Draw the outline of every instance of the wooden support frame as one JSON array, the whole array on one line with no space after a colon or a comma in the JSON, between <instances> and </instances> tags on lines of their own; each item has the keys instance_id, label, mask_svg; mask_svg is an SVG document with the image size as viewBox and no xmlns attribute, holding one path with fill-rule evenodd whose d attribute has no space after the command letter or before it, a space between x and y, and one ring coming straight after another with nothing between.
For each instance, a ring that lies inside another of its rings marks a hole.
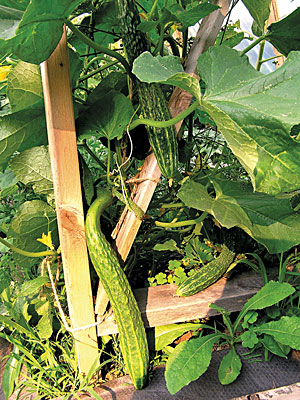
<instances>
[{"instance_id":1,"label":"wooden support frame","mask_svg":"<svg viewBox=\"0 0 300 400\"><path fill-rule=\"evenodd\" d=\"M224 277L208 288L195 295L187 297L180 297L176 296L177 285L163 285L154 287L138 289L134 291L143 320L146 328L181 322L201 318L210 317L219 314L219 312L209 307L209 304L215 304L226 309L227 311L232 312L241 310L245 302L257 292L263 285L261 276L250 273L244 273L241 280L241 276L237 276L232 279L228 280ZM98 334L99 336L117 333L118 329L112 313L98 326Z\"/></svg>"},{"instance_id":2,"label":"wooden support frame","mask_svg":"<svg viewBox=\"0 0 300 400\"><path fill-rule=\"evenodd\" d=\"M68 51L65 29L62 38L54 52L46 61L41 64L41 71L44 95L50 157L53 179L56 209L65 281L69 312L72 328L77 328L95 323L89 267L84 225L84 219L77 147L72 97L70 85ZM78 359L79 370L86 374L98 356L98 350L96 328L92 327L74 332L76 350Z\"/></svg>"}]
</instances>

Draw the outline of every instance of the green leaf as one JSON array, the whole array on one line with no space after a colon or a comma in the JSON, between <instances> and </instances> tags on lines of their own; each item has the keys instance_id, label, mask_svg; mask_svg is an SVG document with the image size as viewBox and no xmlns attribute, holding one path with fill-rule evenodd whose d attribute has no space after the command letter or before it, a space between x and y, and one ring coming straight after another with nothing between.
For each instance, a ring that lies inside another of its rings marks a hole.
<instances>
[{"instance_id":1,"label":"green leaf","mask_svg":"<svg viewBox=\"0 0 300 400\"><path fill-rule=\"evenodd\" d=\"M286 56L292 51L300 50L300 39L299 35L300 27L300 6L296 10L285 18L277 22L272 24L268 27L268 31L267 40L271 42L280 52Z\"/></svg>"},{"instance_id":2,"label":"green leaf","mask_svg":"<svg viewBox=\"0 0 300 400\"><path fill-rule=\"evenodd\" d=\"M257 320L258 316L258 313L255 311L251 310L247 312L243 319L242 326L245 330L248 326L249 328L249 324L253 324Z\"/></svg>"},{"instance_id":3,"label":"green leaf","mask_svg":"<svg viewBox=\"0 0 300 400\"><path fill-rule=\"evenodd\" d=\"M24 203L20 206L12 220L9 227L8 236L13 238L13 244L18 248L33 252L38 252L47 250L46 246L36 240L42 237L42 233L46 233L50 230L54 245L58 245L58 237L55 210L46 203L40 200L32 200ZM14 260L21 265L26 266L31 266L37 263L38 258L31 258L19 255L19 254L13 252Z\"/></svg>"},{"instance_id":4,"label":"green leaf","mask_svg":"<svg viewBox=\"0 0 300 400\"><path fill-rule=\"evenodd\" d=\"M155 57L148 52L143 52L140 56L136 58L133 64L133 72L141 81L149 83L154 83L154 82L177 86L191 93L200 101L201 96L199 83L197 79L184 72L179 57L173 56L168 56L162 57L159 55Z\"/></svg>"},{"instance_id":5,"label":"green leaf","mask_svg":"<svg viewBox=\"0 0 300 400\"><path fill-rule=\"evenodd\" d=\"M239 323L250 310L256 310L266 308L271 306L275 304L289 296L295 292L295 289L289 284L285 282L281 283L276 281L270 281L266 284L253 296L245 303L236 320L234 324L234 328L236 329Z\"/></svg>"},{"instance_id":6,"label":"green leaf","mask_svg":"<svg viewBox=\"0 0 300 400\"><path fill-rule=\"evenodd\" d=\"M262 333L270 335L278 342L282 344L287 345L296 350L300 350L300 317L293 316L289 317L287 316L283 316L277 321L271 321L267 323L261 325L255 328L255 331L261 334Z\"/></svg>"},{"instance_id":7,"label":"green leaf","mask_svg":"<svg viewBox=\"0 0 300 400\"><path fill-rule=\"evenodd\" d=\"M9 39L15 35L15 32L22 17L23 16L23 12L17 9L0 5L0 39L5 40Z\"/></svg>"},{"instance_id":8,"label":"green leaf","mask_svg":"<svg viewBox=\"0 0 300 400\"><path fill-rule=\"evenodd\" d=\"M178 249L176 241L174 239L170 239L162 243L158 243L154 245L153 250L158 251L177 251Z\"/></svg>"},{"instance_id":9,"label":"green leaf","mask_svg":"<svg viewBox=\"0 0 300 400\"><path fill-rule=\"evenodd\" d=\"M9 357L7 361L3 372L2 379L2 389L6 400L12 395L14 389L17 382L20 370L20 361L22 364L22 359L20 359L18 347L17 349L15 346Z\"/></svg>"},{"instance_id":10,"label":"green leaf","mask_svg":"<svg viewBox=\"0 0 300 400\"><path fill-rule=\"evenodd\" d=\"M124 95L118 92L112 90L104 96L86 109L82 110L77 121L77 129L79 134L79 138L82 139L93 136L98 137L105 137L110 140L114 138L120 139L134 113L133 107L129 99Z\"/></svg>"},{"instance_id":11,"label":"green leaf","mask_svg":"<svg viewBox=\"0 0 300 400\"><path fill-rule=\"evenodd\" d=\"M210 363L211 359L213 345L220 339L221 335L216 333L210 334L203 337L193 338L189 341L180 343L171 354L166 364L165 377L168 390L172 395L191 382L199 378L207 369Z\"/></svg>"},{"instance_id":12,"label":"green leaf","mask_svg":"<svg viewBox=\"0 0 300 400\"><path fill-rule=\"evenodd\" d=\"M2 174L0 171L0 199L3 199L10 195L11 195L17 192L18 188L19 187L15 184L19 181L18 180L11 170L7 169Z\"/></svg>"},{"instance_id":13,"label":"green leaf","mask_svg":"<svg viewBox=\"0 0 300 400\"><path fill-rule=\"evenodd\" d=\"M6 115L0 118L0 166L5 167L13 154L17 151L22 151L34 146L36 146L47 143L47 134L44 110L38 109L28 109Z\"/></svg>"},{"instance_id":14,"label":"green leaf","mask_svg":"<svg viewBox=\"0 0 300 400\"><path fill-rule=\"evenodd\" d=\"M182 27L181 29L185 29L196 24L203 18L207 16L212 12L218 9L219 7L213 4L207 3L203 3L195 6L189 7L184 9L177 4L172 4L171 6L166 8L169 12L169 21L167 20L166 22L172 22L172 21L181 23Z\"/></svg>"},{"instance_id":15,"label":"green leaf","mask_svg":"<svg viewBox=\"0 0 300 400\"><path fill-rule=\"evenodd\" d=\"M266 349L272 353L284 358L287 358L287 355L290 351L290 347L284 344L278 343L272 336L268 335L264 335L264 337L260 340Z\"/></svg>"},{"instance_id":16,"label":"green leaf","mask_svg":"<svg viewBox=\"0 0 300 400\"><path fill-rule=\"evenodd\" d=\"M198 58L198 70L201 77L206 83L206 91L201 104L215 122L235 156L236 156L251 178L255 190L273 194L295 190L299 188L300 172L300 161L298 156L300 149L300 143L293 139L289 133L293 125L298 124L300 119L300 94L298 90L300 83L300 52L291 52L282 67L267 75L258 72L250 65L246 57L241 57L237 51L223 46L214 46Z\"/></svg>"},{"instance_id":17,"label":"green leaf","mask_svg":"<svg viewBox=\"0 0 300 400\"><path fill-rule=\"evenodd\" d=\"M249 0L243 0L243 2L247 8L257 25L262 34L264 31L265 23L267 20L269 16L270 12L270 6L271 0L255 0L257 1Z\"/></svg>"},{"instance_id":18,"label":"green leaf","mask_svg":"<svg viewBox=\"0 0 300 400\"><path fill-rule=\"evenodd\" d=\"M32 188L36 194L45 195L51 194L53 191L53 185L51 167L49 154L47 146L41 146L37 147L33 147L18 154L12 159L11 164L11 168L13 172L22 183L29 186L32 186Z\"/></svg>"},{"instance_id":19,"label":"green leaf","mask_svg":"<svg viewBox=\"0 0 300 400\"><path fill-rule=\"evenodd\" d=\"M161 272L159 273L155 276L155 280L156 279L158 285L161 285L167 283L166 274Z\"/></svg>"},{"instance_id":20,"label":"green leaf","mask_svg":"<svg viewBox=\"0 0 300 400\"><path fill-rule=\"evenodd\" d=\"M199 264L203 264L212 260L213 260L213 250L203 242L202 243L198 236L189 240L185 248L185 251L186 257L194 263Z\"/></svg>"},{"instance_id":21,"label":"green leaf","mask_svg":"<svg viewBox=\"0 0 300 400\"><path fill-rule=\"evenodd\" d=\"M35 307L36 311L41 317L36 327L39 336L42 340L50 338L53 332L52 323L52 317L51 308L50 304L48 300L44 300L46 301L41 301L35 304Z\"/></svg>"},{"instance_id":22,"label":"green leaf","mask_svg":"<svg viewBox=\"0 0 300 400\"><path fill-rule=\"evenodd\" d=\"M252 331L246 331L240 335L239 338L242 342L242 346L244 347L247 347L251 349L259 342L259 340L256 334Z\"/></svg>"},{"instance_id":23,"label":"green leaf","mask_svg":"<svg viewBox=\"0 0 300 400\"><path fill-rule=\"evenodd\" d=\"M38 294L42 287L43 286L47 283L49 283L49 278L46 276L40 276L38 277L24 282L21 287L18 293L18 297L27 296L34 296Z\"/></svg>"},{"instance_id":24,"label":"green leaf","mask_svg":"<svg viewBox=\"0 0 300 400\"><path fill-rule=\"evenodd\" d=\"M239 356L236 352L234 347L231 347L230 351L223 357L219 366L218 373L219 380L221 384L226 385L231 383L234 382L239 375L242 367L242 364Z\"/></svg>"},{"instance_id":25,"label":"green leaf","mask_svg":"<svg viewBox=\"0 0 300 400\"><path fill-rule=\"evenodd\" d=\"M155 350L158 351L163 349L167 345L172 343L176 339L181 336L185 333L189 331L195 331L200 328L203 324L187 323L181 324L171 324L155 327Z\"/></svg>"},{"instance_id":26,"label":"green leaf","mask_svg":"<svg viewBox=\"0 0 300 400\"><path fill-rule=\"evenodd\" d=\"M12 112L16 112L29 107L43 100L43 93L42 84L39 66L21 61L11 70L8 76L7 81L7 94L11 106Z\"/></svg>"},{"instance_id":27,"label":"green leaf","mask_svg":"<svg viewBox=\"0 0 300 400\"><path fill-rule=\"evenodd\" d=\"M29 0L1 0L1 5L7 7L19 10L24 11L28 5L28 3L31 1Z\"/></svg>"},{"instance_id":28,"label":"green leaf","mask_svg":"<svg viewBox=\"0 0 300 400\"><path fill-rule=\"evenodd\" d=\"M289 250L291 247L300 243L300 214L294 211L291 206L289 199L277 197L263 193L253 192L251 187L246 184L241 183L218 178L211 179L216 193L215 197L209 195L205 186L195 180L189 179L185 181L178 193L178 197L189 207L208 212L214 216L221 225L229 229L237 225L260 243L266 247L270 253L277 253Z\"/></svg>"},{"instance_id":29,"label":"green leaf","mask_svg":"<svg viewBox=\"0 0 300 400\"><path fill-rule=\"evenodd\" d=\"M61 38L63 30L63 24L65 20L77 5L81 3L81 0L67 0L63 1L57 0L45 0L42 2L38 0L31 0L15 32L15 35L5 44L10 45L13 49L14 54L24 61L35 64L39 64L50 56Z\"/></svg>"},{"instance_id":30,"label":"green leaf","mask_svg":"<svg viewBox=\"0 0 300 400\"><path fill-rule=\"evenodd\" d=\"M16 330L19 334L23 334L30 338L35 339L36 339L36 336L29 330L25 328L19 324L13 321L8 317L6 316L0 315L0 323L4 324L6 327L12 331Z\"/></svg>"}]
</instances>

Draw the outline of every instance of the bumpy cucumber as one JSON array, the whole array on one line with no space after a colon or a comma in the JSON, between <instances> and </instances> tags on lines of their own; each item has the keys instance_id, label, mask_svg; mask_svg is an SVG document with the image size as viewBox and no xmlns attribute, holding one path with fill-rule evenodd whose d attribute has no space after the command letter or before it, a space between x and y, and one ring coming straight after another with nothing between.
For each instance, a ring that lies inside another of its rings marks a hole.
<instances>
[{"instance_id":1,"label":"bumpy cucumber","mask_svg":"<svg viewBox=\"0 0 300 400\"><path fill-rule=\"evenodd\" d=\"M176 294L180 296L190 296L195 294L208 287L214 283L223 276L233 261L236 254L230 250L224 245L222 250L219 256L214 260L210 262L197 271L191 276L178 285L177 289Z\"/></svg>"},{"instance_id":2,"label":"bumpy cucumber","mask_svg":"<svg viewBox=\"0 0 300 400\"><path fill-rule=\"evenodd\" d=\"M147 375L149 363L148 345L144 326L138 306L126 276L118 260L117 256L101 231L100 220L101 213L112 203L112 195L107 191L103 190L98 198L93 202L88 211L86 218L86 234L88 249L92 263L108 296L113 309L119 332L119 338L121 351L130 376L136 388L140 389L144 387L147 381Z\"/></svg>"},{"instance_id":3,"label":"bumpy cucumber","mask_svg":"<svg viewBox=\"0 0 300 400\"><path fill-rule=\"evenodd\" d=\"M143 52L149 50L149 48L145 34L137 28L140 22L138 11L134 0L117 0L117 7L120 30L123 43L127 58L130 64ZM158 164L163 175L168 178L172 178L177 170L178 162L178 152L177 135L175 127L171 126L167 128L155 128L146 126L150 143ZM133 85L137 90L142 117L158 121L163 121L171 119L171 117L166 98L158 84L149 84L141 82L136 79Z\"/></svg>"}]
</instances>

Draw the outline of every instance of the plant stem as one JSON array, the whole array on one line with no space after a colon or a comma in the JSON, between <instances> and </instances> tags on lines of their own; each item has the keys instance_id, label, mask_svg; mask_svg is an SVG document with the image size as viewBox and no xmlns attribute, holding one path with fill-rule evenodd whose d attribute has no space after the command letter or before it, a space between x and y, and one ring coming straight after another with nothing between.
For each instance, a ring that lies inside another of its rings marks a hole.
<instances>
[{"instance_id":1,"label":"plant stem","mask_svg":"<svg viewBox=\"0 0 300 400\"><path fill-rule=\"evenodd\" d=\"M86 140L83 140L82 142L78 144L78 145L83 147L87 152L101 167L105 172L106 170L106 166L92 151L86 143Z\"/></svg>"},{"instance_id":2,"label":"plant stem","mask_svg":"<svg viewBox=\"0 0 300 400\"><path fill-rule=\"evenodd\" d=\"M165 203L161 204L160 208L166 209L169 208L180 208L184 206L184 203Z\"/></svg>"},{"instance_id":3,"label":"plant stem","mask_svg":"<svg viewBox=\"0 0 300 400\"><path fill-rule=\"evenodd\" d=\"M155 0L153 3L152 7L148 15L148 19L151 20L151 19L156 7L157 7L158 1L159 0Z\"/></svg>"},{"instance_id":4,"label":"plant stem","mask_svg":"<svg viewBox=\"0 0 300 400\"><path fill-rule=\"evenodd\" d=\"M185 118L191 113L199 106L199 103L200 102L196 101L185 110L179 114L177 116L166 121L156 121L149 119L143 118L139 118L133 121L131 125L129 127L129 131L135 128L140 125L146 125L158 128L165 128L175 124L179 122Z\"/></svg>"},{"instance_id":5,"label":"plant stem","mask_svg":"<svg viewBox=\"0 0 300 400\"><path fill-rule=\"evenodd\" d=\"M240 52L240 56L243 56L244 55L258 44L263 40L266 38L267 34L265 35L263 35L258 38L243 50Z\"/></svg>"},{"instance_id":6,"label":"plant stem","mask_svg":"<svg viewBox=\"0 0 300 400\"><path fill-rule=\"evenodd\" d=\"M158 226L166 228L174 228L192 225L195 225L201 222L205 219L208 214L209 213L203 212L201 216L195 219L188 220L175 222L165 222L155 221L155 225Z\"/></svg>"},{"instance_id":7,"label":"plant stem","mask_svg":"<svg viewBox=\"0 0 300 400\"><path fill-rule=\"evenodd\" d=\"M126 60L122 55L117 52L99 44L94 42L94 41L89 38L78 29L70 20L66 19L65 23L72 32L81 40L87 45L95 50L108 55L112 57L117 59L123 66L129 75L132 76L131 68Z\"/></svg>"},{"instance_id":8,"label":"plant stem","mask_svg":"<svg viewBox=\"0 0 300 400\"><path fill-rule=\"evenodd\" d=\"M266 62L270 61L283 56L281 53L280 55L276 55L262 60L259 62L262 64Z\"/></svg>"},{"instance_id":9,"label":"plant stem","mask_svg":"<svg viewBox=\"0 0 300 400\"><path fill-rule=\"evenodd\" d=\"M106 167L107 175L107 181L109 185L113 186L113 183L110 178L110 170L112 154L111 147L111 143L109 139L108 140L108 145L107 150L108 148L107 159L107 169Z\"/></svg>"},{"instance_id":10,"label":"plant stem","mask_svg":"<svg viewBox=\"0 0 300 400\"><path fill-rule=\"evenodd\" d=\"M40 252L31 252L23 250L11 244L7 241L1 237L0 238L0 242L13 251L21 255L29 257L35 257L40 258L38 257L54 256L58 255L57 251L53 250L44 251Z\"/></svg>"},{"instance_id":11,"label":"plant stem","mask_svg":"<svg viewBox=\"0 0 300 400\"><path fill-rule=\"evenodd\" d=\"M94 70L87 74L82 76L78 79L78 83L80 83L85 80L86 80L91 77L104 70L112 66L117 64L118 62L119 61L115 61L110 63L109 63L104 66L100 67L99 68Z\"/></svg>"},{"instance_id":12,"label":"plant stem","mask_svg":"<svg viewBox=\"0 0 300 400\"><path fill-rule=\"evenodd\" d=\"M265 45L265 41L261 41L263 42L260 42L259 46L259 50L257 59L256 68L257 71L260 71L261 65L263 63L261 63L263 56L264 49Z\"/></svg>"}]
</instances>

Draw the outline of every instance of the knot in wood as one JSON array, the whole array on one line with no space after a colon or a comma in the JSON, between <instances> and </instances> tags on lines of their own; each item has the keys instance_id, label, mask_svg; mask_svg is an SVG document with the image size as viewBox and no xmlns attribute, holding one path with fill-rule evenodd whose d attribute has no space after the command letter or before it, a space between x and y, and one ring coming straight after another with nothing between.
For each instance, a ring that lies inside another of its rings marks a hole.
<instances>
[{"instance_id":1,"label":"knot in wood","mask_svg":"<svg viewBox=\"0 0 300 400\"><path fill-rule=\"evenodd\" d=\"M61 225L64 230L68 231L71 236L80 240L84 239L85 241L84 221L83 214L77 209L73 207L67 206L60 206L60 211L59 209L60 217L60 221Z\"/></svg>"}]
</instances>

